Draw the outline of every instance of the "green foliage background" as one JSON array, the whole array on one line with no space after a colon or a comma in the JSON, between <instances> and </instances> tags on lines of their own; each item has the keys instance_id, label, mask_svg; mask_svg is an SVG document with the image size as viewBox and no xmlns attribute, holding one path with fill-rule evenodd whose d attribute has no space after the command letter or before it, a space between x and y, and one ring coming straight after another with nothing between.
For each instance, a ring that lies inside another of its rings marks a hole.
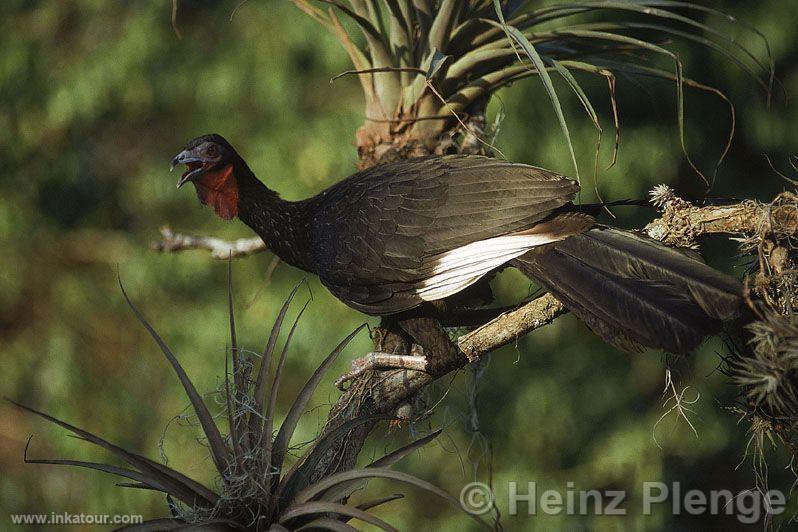
<instances>
[{"instance_id":1,"label":"green foliage background","mask_svg":"<svg viewBox=\"0 0 798 532\"><path fill-rule=\"evenodd\" d=\"M363 122L360 88L353 77L330 84L328 78L351 67L337 43L287 1L248 0L229 21L236 2L185 0L177 22L184 38L178 39L170 26L170 2L31 1L5 1L0 22L0 237L0 354L2 394L39 407L140 452L157 458L161 439L170 464L210 483L211 462L182 415L188 403L170 369L122 301L116 280L117 270L130 293L169 342L201 390L212 392L221 383L226 342L225 265L202 252L159 255L148 248L164 223L176 230L232 237L251 236L244 225L219 221L186 190L175 191L176 175L167 173L169 160L189 137L215 130L230 139L264 181L291 200L310 195L354 171L354 131ZM466 370L428 395L436 415L417 426L376 430L368 454L395 447L432 427L448 427L441 440L401 466L457 494L466 482L487 479L490 460L500 510L509 529L650 529L741 526L736 521L672 515L664 508L643 517L638 498L644 481L680 481L684 488L741 490L754 487L750 461L743 464L747 430L723 407L734 402L733 390L718 368L724 347L715 339L675 368L678 382L700 396L693 420L700 437L670 415L661 424L665 360L659 352L630 356L605 346L569 316L494 354L472 389L475 373ZM31 456L98 458L85 444L6 405L0 405L0 529L9 525L9 513L111 513L165 515L164 499L150 492L115 488L113 479L85 471L22 464L23 448L32 433ZM798 152L798 110L778 96L771 110L745 74L706 50L681 50L690 76L725 89L738 108L738 131L732 153L721 169L712 195L768 199L787 185L769 170L762 153L784 168L787 154ZM704 194L700 180L689 170L678 144L673 86L621 78L618 95L623 130L618 165L601 173L600 189L606 199L641 197L655 184L666 183L692 198ZM506 113L496 145L511 159L572 173L562 135L540 84L534 78L501 92L490 114ZM240 341L259 351L280 304L302 273L282 264L267 282L267 253L234 263ZM327 351L365 318L335 300L311 278L312 301L288 359L283 398L287 401ZM535 482L543 489L628 489L628 516L507 516L507 481ZM794 30L798 9L792 1L712 2L765 32L774 50L778 76L789 94L798 94L798 39ZM688 142L691 154L708 170L720 151L729 120L724 106L709 96L687 92ZM461 530L470 523L452 509L409 493L413 506L386 507L382 514L401 528ZM596 134L574 100L566 106L584 174L589 181ZM329 379L300 428L301 441L311 440L325 419L326 407L338 396ZM712 263L741 275L746 261L729 262L735 247L719 240L705 246ZM605 85L588 82L595 105L605 111L604 167L613 141ZM530 292L528 281L508 273L496 283L503 300L516 300ZM785 454L771 451L771 487L789 488ZM365 333L349 349L333 373L339 373L370 345ZM640 225L650 213L619 211L621 225ZM759 46L742 33L744 43Z\"/></svg>"}]
</instances>

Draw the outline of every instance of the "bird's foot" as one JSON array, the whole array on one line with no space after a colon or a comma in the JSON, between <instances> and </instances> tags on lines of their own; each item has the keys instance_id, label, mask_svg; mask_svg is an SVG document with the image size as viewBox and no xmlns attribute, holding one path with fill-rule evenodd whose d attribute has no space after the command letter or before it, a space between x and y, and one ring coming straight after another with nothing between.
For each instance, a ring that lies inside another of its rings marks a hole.
<instances>
[{"instance_id":1,"label":"bird's foot","mask_svg":"<svg viewBox=\"0 0 798 532\"><path fill-rule=\"evenodd\" d=\"M336 380L335 384L339 389L343 390L346 382L353 380L367 371L391 369L407 369L421 371L425 371L427 366L427 358L422 355L402 355L380 352L371 352L363 357L358 358L352 361L351 370L341 376Z\"/></svg>"}]
</instances>

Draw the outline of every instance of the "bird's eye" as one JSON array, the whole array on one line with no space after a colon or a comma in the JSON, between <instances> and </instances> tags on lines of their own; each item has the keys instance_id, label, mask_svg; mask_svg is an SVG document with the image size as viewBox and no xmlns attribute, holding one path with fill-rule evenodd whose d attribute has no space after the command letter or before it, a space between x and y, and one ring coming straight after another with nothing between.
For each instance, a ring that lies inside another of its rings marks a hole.
<instances>
[{"instance_id":1,"label":"bird's eye","mask_svg":"<svg viewBox=\"0 0 798 532\"><path fill-rule=\"evenodd\" d=\"M211 157L216 157L218 154L218 149L216 145L209 145L206 149L206 154Z\"/></svg>"}]
</instances>

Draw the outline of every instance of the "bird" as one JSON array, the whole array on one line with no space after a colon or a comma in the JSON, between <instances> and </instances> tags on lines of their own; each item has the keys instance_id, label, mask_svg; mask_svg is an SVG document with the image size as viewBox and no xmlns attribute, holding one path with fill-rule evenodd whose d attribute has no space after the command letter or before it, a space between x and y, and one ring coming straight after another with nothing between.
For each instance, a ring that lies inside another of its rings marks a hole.
<instances>
[{"instance_id":1,"label":"bird","mask_svg":"<svg viewBox=\"0 0 798 532\"><path fill-rule=\"evenodd\" d=\"M364 313L385 318L409 315L456 298L504 267L514 267L553 295L605 342L630 353L650 348L677 354L687 353L741 312L743 287L736 279L709 266L694 251L671 248L642 234L598 224L596 206L575 205L579 182L554 172L533 166L476 155L425 156L377 165L353 174L306 200L288 201L262 183L230 143L219 134L208 134L191 139L172 160L172 167L186 165L176 187L192 182L200 202L213 208L216 215L225 220L240 219L267 243L268 247L287 264L316 275L327 289L349 306Z\"/></svg>"}]
</instances>

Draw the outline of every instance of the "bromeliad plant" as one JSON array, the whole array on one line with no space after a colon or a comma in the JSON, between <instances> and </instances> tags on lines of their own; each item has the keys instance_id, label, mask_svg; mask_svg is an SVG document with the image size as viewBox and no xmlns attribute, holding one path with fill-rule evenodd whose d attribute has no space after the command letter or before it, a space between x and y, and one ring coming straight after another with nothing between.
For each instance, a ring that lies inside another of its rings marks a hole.
<instances>
[{"instance_id":1,"label":"bromeliad plant","mask_svg":"<svg viewBox=\"0 0 798 532\"><path fill-rule=\"evenodd\" d=\"M347 505L349 495L363 487L369 479L383 478L414 486L440 497L459 508L459 502L441 489L416 477L388 469L396 462L434 439L441 431L436 431L376 460L364 468L345 471L315 479L314 472L332 444L354 429L387 417L374 415L347 422L321 435L289 467L286 463L291 438L310 399L325 373L348 344L366 325L359 327L345 338L322 362L299 392L279 429L273 427L279 384L289 345L306 304L292 325L277 359L273 378L268 386L270 368L287 311L301 283L295 287L279 312L253 379L253 359L238 349L232 298L232 285L228 283L228 300L233 370L231 383L225 371L224 397L226 404L228 433L225 435L180 363L164 341L134 305L120 283L124 298L136 316L158 345L179 378L202 428L219 480L218 489L214 490L160 463L117 446L87 431L17 402L12 403L66 429L78 437L104 449L128 465L123 467L102 463L56 459L30 459L25 455L26 463L76 466L106 472L129 480L119 486L160 491L166 494L172 517L151 520L128 528L138 530L169 530L191 525L212 526L216 529L267 530L356 530L346 522L354 518L383 530L396 530L368 510L403 497L399 495L379 497L357 506Z\"/></svg>"},{"instance_id":2,"label":"bromeliad plant","mask_svg":"<svg viewBox=\"0 0 798 532\"><path fill-rule=\"evenodd\" d=\"M396 158L455 151L484 152L490 146L485 137L485 110L490 97L500 89L525 77L539 76L564 133L575 170L579 174L567 124L553 79L561 78L578 99L600 136L602 129L596 111L577 77L580 73L608 80L617 138L618 119L614 96L616 75L652 77L675 82L677 90L676 106L680 136L685 153L683 86L709 91L728 101L721 92L684 76L682 61L670 45L674 40L709 47L751 75L768 94L773 81L773 66L767 42L760 32L717 10L687 2L666 0L578 1L547 5L519 0L292 0L297 6L331 31L344 46L355 69L346 73L358 75L365 97L366 122L357 134L361 168ZM761 38L768 59L761 60L726 31L734 25ZM706 16L726 22L722 30L701 20ZM350 21L345 27L338 15Z\"/></svg>"}]
</instances>

